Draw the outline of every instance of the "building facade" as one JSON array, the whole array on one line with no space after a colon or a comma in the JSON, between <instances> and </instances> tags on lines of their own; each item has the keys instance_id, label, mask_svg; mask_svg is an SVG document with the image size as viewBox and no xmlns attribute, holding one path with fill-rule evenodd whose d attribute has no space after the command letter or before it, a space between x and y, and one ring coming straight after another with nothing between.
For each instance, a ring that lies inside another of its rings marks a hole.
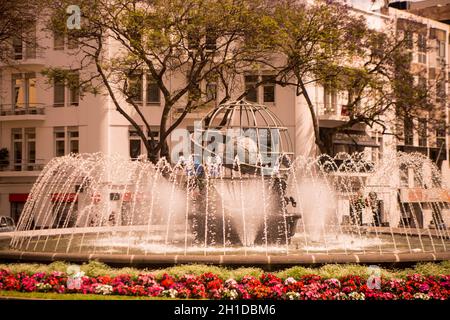
<instances>
[{"instance_id":1,"label":"building facade","mask_svg":"<svg viewBox=\"0 0 450 320\"><path fill-rule=\"evenodd\" d=\"M12 53L15 64L0 66L0 150L0 215L11 216L17 221L34 182L47 162L54 157L75 153L92 153L99 152L137 158L145 154L143 143L133 128L116 110L108 95L83 95L63 82L51 81L40 72L48 67L70 68L76 46L67 36L41 33L42 26L37 25L34 37L39 44L38 48L29 48L18 40L13 43ZM376 161L383 153L399 151L424 153L436 162L442 170L445 179L450 180L448 157L448 137L446 130L424 134L405 123L404 138L398 141L392 133L383 134L375 128L371 129L362 125L355 126L348 135L336 134L333 138L333 156L341 152L365 152L369 160ZM427 49L420 47L411 48L414 64L425 69L429 79L440 73L448 81L449 41L449 25L394 9L390 7L388 12L369 12L355 9L355 14L363 14L374 28L400 27L402 19L415 19L424 25L424 33L413 37L426 37ZM304 98L296 96L294 88L267 84L249 92L246 100L266 105L277 115L287 128L293 142L295 155L309 156L317 154L310 115ZM321 129L331 128L346 121L345 96L332 88L310 85L307 89L316 108ZM142 113L149 119L155 139L159 138L157 133L162 109L162 97L156 85L145 76L138 82L141 87L138 95ZM192 131L195 123L205 115L206 111L189 114L180 126ZM243 76L243 85L249 85L268 75L262 73ZM421 123L426 132L426 119L411 119ZM445 81L441 89L448 93L448 87ZM218 89L214 83L209 83L211 91ZM136 114L132 114L136 121L141 122Z\"/></svg>"}]
</instances>

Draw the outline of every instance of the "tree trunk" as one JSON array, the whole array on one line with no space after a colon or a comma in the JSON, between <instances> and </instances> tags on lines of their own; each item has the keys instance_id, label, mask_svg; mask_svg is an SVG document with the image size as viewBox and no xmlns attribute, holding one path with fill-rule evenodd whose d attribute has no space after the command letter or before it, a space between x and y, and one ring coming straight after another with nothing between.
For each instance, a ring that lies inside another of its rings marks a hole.
<instances>
[{"instance_id":1,"label":"tree trunk","mask_svg":"<svg viewBox=\"0 0 450 320\"><path fill-rule=\"evenodd\" d=\"M166 140L165 139L162 143L162 145L160 151L160 156L161 158L165 158L167 162L171 162L170 152L168 144Z\"/></svg>"},{"instance_id":2,"label":"tree trunk","mask_svg":"<svg viewBox=\"0 0 450 320\"><path fill-rule=\"evenodd\" d=\"M301 94L304 96L308 106L312 118L314 130L315 138L315 142L317 146L318 146L321 153L328 153L328 149L325 144L321 137L320 130L319 121L317 116L315 110L314 106L311 100L304 84L301 78L299 76L298 78L298 83L301 89Z\"/></svg>"},{"instance_id":3,"label":"tree trunk","mask_svg":"<svg viewBox=\"0 0 450 320\"><path fill-rule=\"evenodd\" d=\"M156 150L154 148L151 150L147 150L147 156L148 160L155 164L157 163L159 159L158 154L159 153L154 151Z\"/></svg>"}]
</instances>

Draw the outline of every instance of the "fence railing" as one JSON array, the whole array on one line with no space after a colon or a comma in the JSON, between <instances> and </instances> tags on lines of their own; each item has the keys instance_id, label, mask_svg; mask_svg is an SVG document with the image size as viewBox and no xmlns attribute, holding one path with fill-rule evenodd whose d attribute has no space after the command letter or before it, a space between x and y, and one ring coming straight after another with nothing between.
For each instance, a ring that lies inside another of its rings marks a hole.
<instances>
[{"instance_id":1,"label":"fence railing","mask_svg":"<svg viewBox=\"0 0 450 320\"><path fill-rule=\"evenodd\" d=\"M44 115L45 113L45 105L40 103L28 103L26 104L1 104L0 107L0 116L23 115Z\"/></svg>"},{"instance_id":2,"label":"fence railing","mask_svg":"<svg viewBox=\"0 0 450 320\"><path fill-rule=\"evenodd\" d=\"M19 162L15 162L6 160L0 160L0 171L41 171L45 165L45 160L43 159L37 159L35 160L24 160Z\"/></svg>"},{"instance_id":3,"label":"fence railing","mask_svg":"<svg viewBox=\"0 0 450 320\"><path fill-rule=\"evenodd\" d=\"M318 114L320 116L348 116L348 108L346 104L336 103L325 104L323 103L316 103Z\"/></svg>"}]
</instances>

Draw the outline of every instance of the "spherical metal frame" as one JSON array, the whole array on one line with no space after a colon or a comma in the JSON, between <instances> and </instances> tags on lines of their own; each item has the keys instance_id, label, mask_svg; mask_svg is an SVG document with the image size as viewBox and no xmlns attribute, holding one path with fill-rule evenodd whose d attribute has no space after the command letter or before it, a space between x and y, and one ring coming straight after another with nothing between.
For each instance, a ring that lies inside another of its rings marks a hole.
<instances>
[{"instance_id":1,"label":"spherical metal frame","mask_svg":"<svg viewBox=\"0 0 450 320\"><path fill-rule=\"evenodd\" d=\"M244 134L242 137L247 137L245 134L246 130L254 129L256 141L255 140L258 159L264 159L263 155L270 156L277 159L279 170L287 169L294 155L292 142L287 129L280 120L267 106L254 103L250 103L244 100L239 100L225 103L220 105L206 115L202 120L202 127L199 134L202 138L201 145L194 139L195 133L192 138L193 143L202 148L206 155L214 157L219 156L222 158L226 153L222 155L206 148L209 141L210 135L219 134L225 137L226 133L230 130L242 130ZM269 164L263 162L253 163L241 163L245 171L257 170L264 166ZM263 134L266 134L268 143L264 146L261 138ZM276 150L272 150L272 144L274 141L278 142ZM278 141L272 139L276 134L278 137ZM235 159L225 159L232 162ZM269 163L270 166L274 166L274 163ZM203 156L202 163L206 160Z\"/></svg>"}]
</instances>

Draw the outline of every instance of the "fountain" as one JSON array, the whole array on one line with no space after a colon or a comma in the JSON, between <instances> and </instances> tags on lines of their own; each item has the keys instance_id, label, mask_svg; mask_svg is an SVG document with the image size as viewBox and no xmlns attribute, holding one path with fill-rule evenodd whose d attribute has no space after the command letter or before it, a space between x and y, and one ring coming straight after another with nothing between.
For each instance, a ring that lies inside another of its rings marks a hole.
<instances>
[{"instance_id":1,"label":"fountain","mask_svg":"<svg viewBox=\"0 0 450 320\"><path fill-rule=\"evenodd\" d=\"M165 264L189 262L205 262L221 264L287 264L329 262L392 262L449 259L450 195L438 169L426 156L416 153L402 153L386 155L376 163L367 160L364 154L339 154L334 157L323 155L313 158L294 158L287 130L272 112L263 106L239 101L219 106L208 114L190 137L195 152L178 159L173 165L162 159L156 165L145 160L134 161L114 155L94 154L77 154L52 159L42 171L31 191L16 230L8 234L11 238L8 250L0 251L0 258L16 260L61 260L81 261L90 259L127 264Z\"/></svg>"}]
</instances>

